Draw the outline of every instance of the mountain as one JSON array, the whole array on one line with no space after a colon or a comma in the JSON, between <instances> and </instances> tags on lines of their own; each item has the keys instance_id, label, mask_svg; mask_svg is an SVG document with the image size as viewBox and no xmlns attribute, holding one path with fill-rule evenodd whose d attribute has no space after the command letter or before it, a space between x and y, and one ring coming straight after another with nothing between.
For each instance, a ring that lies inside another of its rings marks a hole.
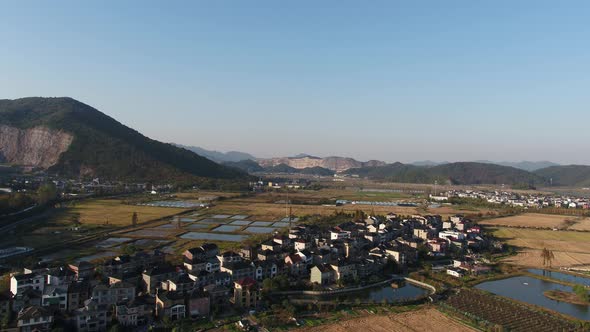
<instances>
[{"instance_id":1,"label":"mountain","mask_svg":"<svg viewBox=\"0 0 590 332\"><path fill-rule=\"evenodd\" d=\"M208 150L200 147L194 146L186 146L178 144L173 144L175 145L193 152L199 155L219 163L230 162L239 162L245 160L255 160L255 157L247 153L237 151L221 152L212 150Z\"/></svg>"},{"instance_id":2,"label":"mountain","mask_svg":"<svg viewBox=\"0 0 590 332\"><path fill-rule=\"evenodd\" d=\"M32 166L65 176L96 177L115 180L164 182L180 182L187 183L208 181L204 178L219 179L245 179L245 173L213 162L190 151L151 139L93 108L71 98L46 98L34 97L12 100L0 100L0 151L1 159L10 164Z\"/></svg>"},{"instance_id":3,"label":"mountain","mask_svg":"<svg viewBox=\"0 0 590 332\"><path fill-rule=\"evenodd\" d=\"M298 169L297 169L286 164L280 164L278 165L266 167L264 168L265 172L272 173L282 173L293 174L298 172Z\"/></svg>"},{"instance_id":4,"label":"mountain","mask_svg":"<svg viewBox=\"0 0 590 332\"><path fill-rule=\"evenodd\" d=\"M446 161L440 162L438 162L430 160L424 160L422 161L416 161L411 163L411 165L418 166L435 166L450 163Z\"/></svg>"},{"instance_id":5,"label":"mountain","mask_svg":"<svg viewBox=\"0 0 590 332\"><path fill-rule=\"evenodd\" d=\"M410 183L433 183L438 180L440 183L463 184L501 184L514 185L518 184L535 185L540 185L546 183L546 180L542 177L526 171L514 168L499 165L471 162L457 162L433 166L420 166L398 163L375 167L367 167L356 169L351 169L345 172L346 173L377 180L383 180L395 182Z\"/></svg>"},{"instance_id":6,"label":"mountain","mask_svg":"<svg viewBox=\"0 0 590 332\"><path fill-rule=\"evenodd\" d=\"M568 165L564 166L553 166L537 170L534 173L549 180L552 185L563 186L590 187L590 166L584 165Z\"/></svg>"},{"instance_id":7,"label":"mountain","mask_svg":"<svg viewBox=\"0 0 590 332\"><path fill-rule=\"evenodd\" d=\"M365 162L361 162L351 158L337 157L336 156L323 158L306 155L300 155L295 157L288 157L264 159L258 159L257 162L263 167L267 168L277 166L283 164L293 168L300 169L316 167L319 167L331 170L335 172L341 172L353 168L377 166L382 166L386 164L384 162L373 160Z\"/></svg>"},{"instance_id":8,"label":"mountain","mask_svg":"<svg viewBox=\"0 0 590 332\"><path fill-rule=\"evenodd\" d=\"M265 170L264 168L254 161L253 160L245 159L247 160L236 161L238 162L231 161L223 162L223 165L230 167L236 168L248 173L264 172Z\"/></svg>"},{"instance_id":9,"label":"mountain","mask_svg":"<svg viewBox=\"0 0 590 332\"><path fill-rule=\"evenodd\" d=\"M475 163L479 163L492 164L510 167L516 168L532 172L536 170L552 166L558 166L560 165L549 161L529 161L511 162L505 161L501 162L497 162L486 160L476 160ZM447 161L439 162L429 160L420 161L412 162L411 165L420 166L436 166L451 163Z\"/></svg>"},{"instance_id":10,"label":"mountain","mask_svg":"<svg viewBox=\"0 0 590 332\"><path fill-rule=\"evenodd\" d=\"M275 173L298 174L315 175L324 176L332 176L336 173L329 169L317 166L312 167L300 168L295 168L285 164L280 164L275 166L271 166L264 169L264 172L269 173Z\"/></svg>"},{"instance_id":11,"label":"mountain","mask_svg":"<svg viewBox=\"0 0 590 332\"><path fill-rule=\"evenodd\" d=\"M531 161L509 162L505 161L501 162L497 162L482 160L475 162L484 163L496 164L498 165L512 167L524 170L531 172L541 169L553 166L558 166L560 165L549 161Z\"/></svg>"}]
</instances>

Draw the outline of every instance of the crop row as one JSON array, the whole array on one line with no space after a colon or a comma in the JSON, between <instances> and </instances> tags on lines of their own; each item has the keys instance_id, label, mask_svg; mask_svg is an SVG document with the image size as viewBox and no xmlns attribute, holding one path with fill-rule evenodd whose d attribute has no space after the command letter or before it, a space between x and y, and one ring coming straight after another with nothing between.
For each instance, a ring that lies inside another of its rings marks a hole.
<instances>
[{"instance_id":1,"label":"crop row","mask_svg":"<svg viewBox=\"0 0 590 332\"><path fill-rule=\"evenodd\" d=\"M450 309L479 324L487 326L494 325L499 325L503 328L510 331L578 331L576 325L567 320L560 317L532 309L527 307L499 297L471 289L463 289L443 303L443 307Z\"/></svg>"}]
</instances>

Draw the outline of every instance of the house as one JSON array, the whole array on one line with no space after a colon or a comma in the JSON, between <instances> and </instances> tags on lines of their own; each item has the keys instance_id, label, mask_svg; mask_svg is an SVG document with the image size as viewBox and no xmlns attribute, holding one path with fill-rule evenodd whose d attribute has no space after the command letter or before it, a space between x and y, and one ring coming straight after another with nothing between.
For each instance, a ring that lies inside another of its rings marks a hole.
<instances>
[{"instance_id":1,"label":"house","mask_svg":"<svg viewBox=\"0 0 590 332\"><path fill-rule=\"evenodd\" d=\"M101 305L113 305L121 301L126 301L135 299L136 290L134 286L130 284L123 282L119 283L109 285L101 284L96 285L92 291L92 299L96 300L97 303Z\"/></svg>"},{"instance_id":2,"label":"house","mask_svg":"<svg viewBox=\"0 0 590 332\"><path fill-rule=\"evenodd\" d=\"M115 317L120 325L128 327L132 327L144 325L150 322L155 306L155 298L148 295L141 295L130 301L123 301L118 303L115 308Z\"/></svg>"},{"instance_id":3,"label":"house","mask_svg":"<svg viewBox=\"0 0 590 332\"><path fill-rule=\"evenodd\" d=\"M84 307L77 309L73 312L73 320L78 332L95 332L106 331L107 325L107 306L100 304L94 299L90 299L85 302Z\"/></svg>"},{"instance_id":4,"label":"house","mask_svg":"<svg viewBox=\"0 0 590 332\"><path fill-rule=\"evenodd\" d=\"M269 278L271 278L275 277L278 273L278 269L277 264L273 261L256 261L254 262L255 272L255 279L259 281Z\"/></svg>"},{"instance_id":5,"label":"house","mask_svg":"<svg viewBox=\"0 0 590 332\"><path fill-rule=\"evenodd\" d=\"M24 290L20 291L17 295L13 297L12 310L13 312L18 313L23 309L30 306L36 306L41 307L41 301L42 295L41 291L30 288L25 288Z\"/></svg>"},{"instance_id":6,"label":"house","mask_svg":"<svg viewBox=\"0 0 590 332\"><path fill-rule=\"evenodd\" d=\"M30 274L26 274L12 275L10 285L10 290L13 296L17 295L21 291L27 288L31 288L42 292L45 286L45 276L41 274L32 273Z\"/></svg>"},{"instance_id":7,"label":"house","mask_svg":"<svg viewBox=\"0 0 590 332\"><path fill-rule=\"evenodd\" d=\"M83 282L79 281L71 283L68 287L68 292L67 290L68 296L67 305L68 311L72 311L84 305L84 301L88 299L90 291L90 286L88 282Z\"/></svg>"},{"instance_id":8,"label":"house","mask_svg":"<svg viewBox=\"0 0 590 332\"><path fill-rule=\"evenodd\" d=\"M249 260L255 260L257 256L257 251L258 251L256 246L248 246L240 249L240 254L244 259Z\"/></svg>"},{"instance_id":9,"label":"house","mask_svg":"<svg viewBox=\"0 0 590 332\"><path fill-rule=\"evenodd\" d=\"M208 317L210 312L211 302L208 294L200 289L196 289L191 292L188 296L188 313L191 318L204 317Z\"/></svg>"},{"instance_id":10,"label":"house","mask_svg":"<svg viewBox=\"0 0 590 332\"><path fill-rule=\"evenodd\" d=\"M349 260L345 260L341 259L336 262L331 264L332 269L335 271L335 280L352 280L357 278L357 272L355 264Z\"/></svg>"},{"instance_id":11,"label":"house","mask_svg":"<svg viewBox=\"0 0 590 332\"><path fill-rule=\"evenodd\" d=\"M134 300L136 293L136 289L134 285L124 282L114 283L109 286L110 290L110 295L111 299L110 304L115 304L121 301L125 301Z\"/></svg>"},{"instance_id":12,"label":"house","mask_svg":"<svg viewBox=\"0 0 590 332\"><path fill-rule=\"evenodd\" d=\"M161 291L156 292L156 309L155 313L158 318L168 317L169 319L174 320L182 319L186 317L186 312L185 297L183 293L177 292Z\"/></svg>"},{"instance_id":13,"label":"house","mask_svg":"<svg viewBox=\"0 0 590 332\"><path fill-rule=\"evenodd\" d=\"M447 270L447 274L452 276L455 277L459 278L464 276L464 272L462 270L454 268L448 268Z\"/></svg>"},{"instance_id":14,"label":"house","mask_svg":"<svg viewBox=\"0 0 590 332\"><path fill-rule=\"evenodd\" d=\"M58 286L63 285L67 285L76 280L76 274L67 267L60 267L55 269L51 269L46 276L46 285L53 285Z\"/></svg>"},{"instance_id":15,"label":"house","mask_svg":"<svg viewBox=\"0 0 590 332\"><path fill-rule=\"evenodd\" d=\"M47 285L44 289L42 297L42 307L50 307L55 310L66 311L68 307L68 302L67 304L68 296L68 286L63 286Z\"/></svg>"},{"instance_id":16,"label":"house","mask_svg":"<svg viewBox=\"0 0 590 332\"><path fill-rule=\"evenodd\" d=\"M222 285L210 284L212 285L204 286L204 290L209 297L211 307L219 309L223 308L229 304L230 293L230 289L227 287Z\"/></svg>"},{"instance_id":17,"label":"house","mask_svg":"<svg viewBox=\"0 0 590 332\"><path fill-rule=\"evenodd\" d=\"M307 250L311 248L311 242L308 241L303 239L298 239L294 241L294 246L295 250L300 251Z\"/></svg>"},{"instance_id":18,"label":"house","mask_svg":"<svg viewBox=\"0 0 590 332\"><path fill-rule=\"evenodd\" d=\"M326 264L319 264L321 265L316 265L311 268L310 281L312 283L316 283L323 286L333 284L336 279L336 274L334 270L330 265Z\"/></svg>"},{"instance_id":19,"label":"house","mask_svg":"<svg viewBox=\"0 0 590 332\"><path fill-rule=\"evenodd\" d=\"M231 276L232 280L238 280L246 278L255 278L254 272L255 273L254 267L252 263L244 261L236 261L234 262L226 263L221 266L221 271L226 272Z\"/></svg>"},{"instance_id":20,"label":"house","mask_svg":"<svg viewBox=\"0 0 590 332\"><path fill-rule=\"evenodd\" d=\"M195 287L195 281L190 278L187 274L182 274L177 276L162 283L162 289L170 291L187 292L192 291Z\"/></svg>"},{"instance_id":21,"label":"house","mask_svg":"<svg viewBox=\"0 0 590 332\"><path fill-rule=\"evenodd\" d=\"M226 251L219 255L217 255L217 259L219 260L220 264L222 267L226 264L231 263L241 262L243 260L241 256L239 254L232 251Z\"/></svg>"},{"instance_id":22,"label":"house","mask_svg":"<svg viewBox=\"0 0 590 332\"><path fill-rule=\"evenodd\" d=\"M254 279L250 278L245 278L234 282L234 292L232 302L236 307L241 308L256 308L260 304L261 298L261 290L258 284Z\"/></svg>"},{"instance_id":23,"label":"house","mask_svg":"<svg viewBox=\"0 0 590 332\"><path fill-rule=\"evenodd\" d=\"M158 266L160 267L151 268L143 272L142 276L144 289L151 294L155 293L155 289L160 286L161 282L162 282L174 277L177 273L175 268L171 266Z\"/></svg>"},{"instance_id":24,"label":"house","mask_svg":"<svg viewBox=\"0 0 590 332\"><path fill-rule=\"evenodd\" d=\"M35 331L42 332L51 330L51 326L54 318L52 313L48 310L44 308L36 306L31 306L23 309L18 313L17 326L21 332L31 332Z\"/></svg>"},{"instance_id":25,"label":"house","mask_svg":"<svg viewBox=\"0 0 590 332\"><path fill-rule=\"evenodd\" d=\"M294 276L303 275L301 274L306 274L307 270L306 268L307 266L304 260L302 255L299 255L295 253L290 255L286 257L284 261L286 265L289 269L289 273Z\"/></svg>"},{"instance_id":26,"label":"house","mask_svg":"<svg viewBox=\"0 0 590 332\"><path fill-rule=\"evenodd\" d=\"M86 280L92 278L94 275L94 266L91 262L81 261L75 264L69 264L68 267L75 275L77 280Z\"/></svg>"}]
</instances>

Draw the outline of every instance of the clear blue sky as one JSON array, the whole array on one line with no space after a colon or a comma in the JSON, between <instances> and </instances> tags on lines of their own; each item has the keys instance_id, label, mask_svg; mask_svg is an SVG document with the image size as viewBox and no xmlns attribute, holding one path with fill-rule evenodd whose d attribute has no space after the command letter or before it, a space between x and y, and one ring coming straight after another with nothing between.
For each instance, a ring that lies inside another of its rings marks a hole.
<instances>
[{"instance_id":1,"label":"clear blue sky","mask_svg":"<svg viewBox=\"0 0 590 332\"><path fill-rule=\"evenodd\" d=\"M7 1L0 4L0 99L30 96L70 96L91 105L152 138L212 149L245 151L261 157L301 154L352 156L361 160L378 159L389 161L438 160L549 160L565 163L590 163L589 144L590 138L590 1L289 1L220 1L70 1Z\"/></svg>"}]
</instances>

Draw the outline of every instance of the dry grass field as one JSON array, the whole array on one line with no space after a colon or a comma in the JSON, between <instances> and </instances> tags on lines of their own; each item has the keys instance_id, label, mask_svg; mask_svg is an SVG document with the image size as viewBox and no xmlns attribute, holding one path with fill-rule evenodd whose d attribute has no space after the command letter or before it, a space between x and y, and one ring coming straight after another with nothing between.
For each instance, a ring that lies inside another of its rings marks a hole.
<instances>
[{"instance_id":1,"label":"dry grass field","mask_svg":"<svg viewBox=\"0 0 590 332\"><path fill-rule=\"evenodd\" d=\"M544 228L570 229L573 230L590 230L590 218L583 218L572 216L566 216L545 214L529 213L507 217L491 219L479 222L482 225L496 226L517 227Z\"/></svg>"},{"instance_id":2,"label":"dry grass field","mask_svg":"<svg viewBox=\"0 0 590 332\"><path fill-rule=\"evenodd\" d=\"M315 327L298 329L297 331L322 332L340 332L353 331L376 332L403 332L407 331L460 332L475 331L475 330L449 318L432 307L398 314L368 316Z\"/></svg>"},{"instance_id":3,"label":"dry grass field","mask_svg":"<svg viewBox=\"0 0 590 332\"><path fill-rule=\"evenodd\" d=\"M575 265L590 265L590 232L559 231L518 228L499 227L491 229L495 236L511 245L518 247L518 255L507 258L506 261L517 265L529 267L542 267L543 262L541 256L541 250L545 248L552 250L555 256L552 265L556 267L567 267Z\"/></svg>"},{"instance_id":4,"label":"dry grass field","mask_svg":"<svg viewBox=\"0 0 590 332\"><path fill-rule=\"evenodd\" d=\"M84 225L104 225L106 224L116 226L127 226L131 224L131 219L134 212L138 213L138 222L140 223L180 213L187 209L159 207L139 206L122 204L120 200L114 199L93 199L77 203L75 206L60 214L58 218L57 223L71 224L72 217L78 214L80 217L80 222Z\"/></svg>"}]
</instances>

